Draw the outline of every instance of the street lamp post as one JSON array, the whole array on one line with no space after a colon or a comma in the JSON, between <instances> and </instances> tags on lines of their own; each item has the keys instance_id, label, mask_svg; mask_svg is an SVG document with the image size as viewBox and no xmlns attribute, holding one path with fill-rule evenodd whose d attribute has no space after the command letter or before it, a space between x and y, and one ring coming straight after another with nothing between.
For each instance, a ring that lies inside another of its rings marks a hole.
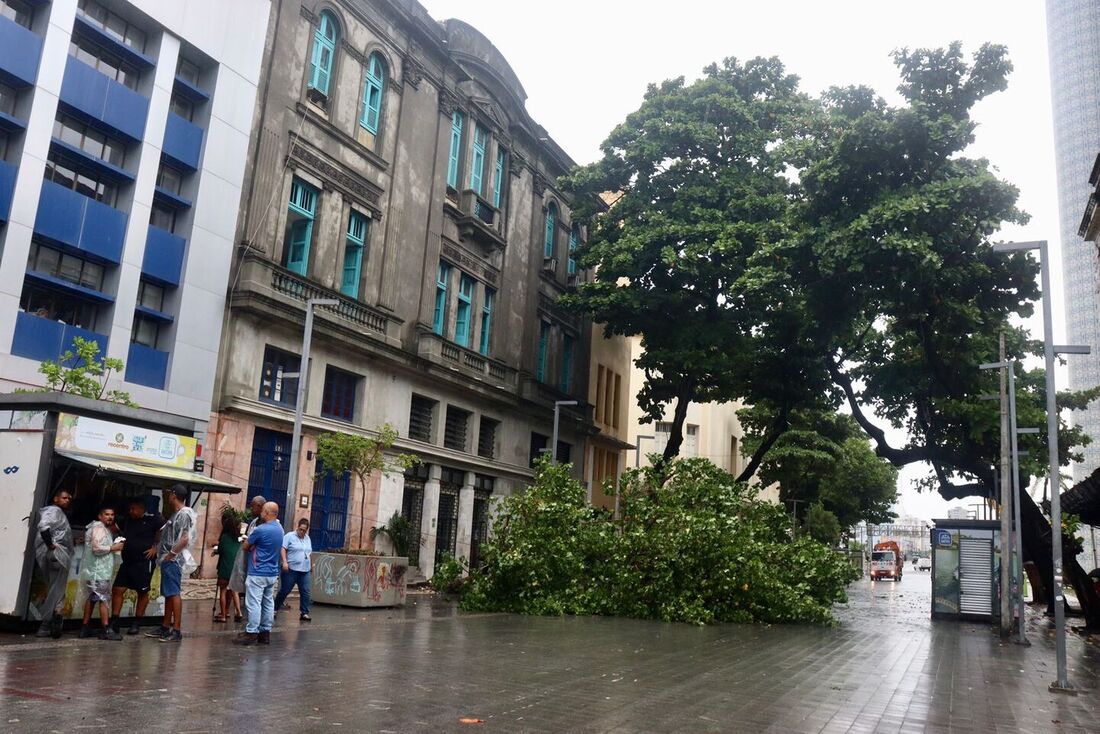
<instances>
[{"instance_id":1,"label":"street lamp post","mask_svg":"<svg viewBox=\"0 0 1100 734\"><path fill-rule=\"evenodd\" d=\"M1057 678L1050 686L1051 691L1075 692L1068 680L1065 629L1064 593L1062 583L1063 568L1058 437L1058 418L1055 388L1055 354L1087 354L1091 351L1089 346L1055 346L1053 342L1053 324L1048 245L1046 240L1037 241L998 243L993 246L994 252L1005 253L1038 250L1040 263L1043 313L1049 477L1051 492L1051 512L1053 579L1052 588L1055 611Z\"/></svg>"},{"instance_id":2,"label":"street lamp post","mask_svg":"<svg viewBox=\"0 0 1100 734\"><path fill-rule=\"evenodd\" d=\"M551 464L557 464L557 452L559 429L560 406L573 406L578 405L578 400L567 400L565 401L555 401L554 406L554 412L552 438L551 451Z\"/></svg>"},{"instance_id":3,"label":"street lamp post","mask_svg":"<svg viewBox=\"0 0 1100 734\"><path fill-rule=\"evenodd\" d=\"M296 397L287 493L287 506L284 510L284 526L287 532L292 532L295 528L295 516L297 504L297 481L302 424L306 394L308 390L311 341L313 327L314 311L317 306L331 306L338 305L339 301L332 299L308 299L307 305L298 378L298 389Z\"/></svg>"}]
</instances>

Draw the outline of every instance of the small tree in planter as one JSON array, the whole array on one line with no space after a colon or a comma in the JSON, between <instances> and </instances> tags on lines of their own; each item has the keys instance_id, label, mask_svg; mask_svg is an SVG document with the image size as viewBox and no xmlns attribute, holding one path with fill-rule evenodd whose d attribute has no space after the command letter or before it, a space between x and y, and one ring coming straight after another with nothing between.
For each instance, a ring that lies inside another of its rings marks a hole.
<instances>
[{"instance_id":1,"label":"small tree in planter","mask_svg":"<svg viewBox=\"0 0 1100 734\"><path fill-rule=\"evenodd\" d=\"M387 539L391 545L395 556L408 557L413 538L413 530L408 520L398 512L394 512L385 525L372 527L369 536L372 543L376 542L379 537Z\"/></svg>"},{"instance_id":2,"label":"small tree in planter","mask_svg":"<svg viewBox=\"0 0 1100 734\"><path fill-rule=\"evenodd\" d=\"M112 372L122 373L124 366L123 360L107 357L99 358L100 345L94 340L86 340L79 336L74 337L71 348L62 353L57 361L46 360L41 363L38 371L46 377L45 388L17 392L56 392L72 394L92 399L118 403L130 407L138 407L128 392L117 390L106 390Z\"/></svg>"},{"instance_id":3,"label":"small tree in planter","mask_svg":"<svg viewBox=\"0 0 1100 734\"><path fill-rule=\"evenodd\" d=\"M363 529L367 484L370 477L376 471L386 475L398 471L403 471L419 463L419 457L409 454L399 454L391 462L385 453L390 450L399 436L398 431L387 422L379 428L376 436L342 433L322 433L317 440L317 456L326 469L337 474L349 472L357 478L364 493L360 511L360 529L359 538L363 538ZM372 530L371 541L376 536Z\"/></svg>"}]
</instances>

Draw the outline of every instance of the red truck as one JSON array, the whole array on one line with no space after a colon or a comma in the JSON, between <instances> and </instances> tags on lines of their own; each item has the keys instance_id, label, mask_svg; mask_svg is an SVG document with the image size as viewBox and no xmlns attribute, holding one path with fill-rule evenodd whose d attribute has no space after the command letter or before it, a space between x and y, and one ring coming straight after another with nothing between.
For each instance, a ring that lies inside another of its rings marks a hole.
<instances>
[{"instance_id":1,"label":"red truck","mask_svg":"<svg viewBox=\"0 0 1100 734\"><path fill-rule=\"evenodd\" d=\"M892 540L885 540L875 544L873 548L870 573L872 580L888 578L897 581L901 581L903 568L903 557L898 543Z\"/></svg>"}]
</instances>

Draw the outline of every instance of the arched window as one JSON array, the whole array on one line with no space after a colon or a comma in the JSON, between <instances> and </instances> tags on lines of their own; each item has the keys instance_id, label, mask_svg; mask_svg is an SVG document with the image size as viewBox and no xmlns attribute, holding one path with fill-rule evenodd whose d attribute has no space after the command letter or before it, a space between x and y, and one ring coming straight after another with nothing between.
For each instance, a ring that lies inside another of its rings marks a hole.
<instances>
[{"instance_id":1,"label":"arched window","mask_svg":"<svg viewBox=\"0 0 1100 734\"><path fill-rule=\"evenodd\" d=\"M320 16L320 21L315 31L311 60L311 72L309 87L318 92L324 97L328 96L337 42L339 37L339 24L333 15L327 11L323 11Z\"/></svg>"},{"instance_id":2,"label":"arched window","mask_svg":"<svg viewBox=\"0 0 1100 734\"><path fill-rule=\"evenodd\" d=\"M372 135L377 136L379 131L383 96L385 85L385 64L380 53L376 52L369 56L365 79L361 113L359 122L362 128Z\"/></svg>"},{"instance_id":3,"label":"arched window","mask_svg":"<svg viewBox=\"0 0 1100 734\"><path fill-rule=\"evenodd\" d=\"M580 232L578 224L573 224L570 232L569 245L568 274L572 275L576 273L576 262L574 258L574 253L580 242Z\"/></svg>"},{"instance_id":4,"label":"arched window","mask_svg":"<svg viewBox=\"0 0 1100 734\"><path fill-rule=\"evenodd\" d=\"M552 202L547 207L545 223L544 257L551 258L554 256L556 228L557 222L558 210L556 204Z\"/></svg>"}]
</instances>

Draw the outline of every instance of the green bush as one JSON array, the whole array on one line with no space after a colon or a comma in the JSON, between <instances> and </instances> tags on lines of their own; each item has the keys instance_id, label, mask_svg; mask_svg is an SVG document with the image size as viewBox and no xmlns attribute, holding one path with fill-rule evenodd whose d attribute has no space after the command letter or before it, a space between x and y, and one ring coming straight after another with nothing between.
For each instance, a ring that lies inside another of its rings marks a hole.
<instances>
[{"instance_id":1,"label":"green bush","mask_svg":"<svg viewBox=\"0 0 1100 734\"><path fill-rule=\"evenodd\" d=\"M445 553L440 563L436 564L433 575L429 582L433 590L442 593L460 593L465 581L464 574L467 569L467 565L463 559L459 559L449 554Z\"/></svg>"},{"instance_id":2,"label":"green bush","mask_svg":"<svg viewBox=\"0 0 1100 734\"><path fill-rule=\"evenodd\" d=\"M733 622L831 623L831 604L845 599L844 587L857 577L846 560L808 537L791 541L788 518L781 507L755 500L755 490L704 460L686 460L673 463L664 482L653 468L626 473L620 487L621 522L586 503L586 490L569 475L569 467L542 462L537 469L535 483L524 493L505 498L494 521L493 532L483 551L485 566L473 574L461 600L464 609L539 614L598 614L696 623Z\"/></svg>"}]
</instances>

